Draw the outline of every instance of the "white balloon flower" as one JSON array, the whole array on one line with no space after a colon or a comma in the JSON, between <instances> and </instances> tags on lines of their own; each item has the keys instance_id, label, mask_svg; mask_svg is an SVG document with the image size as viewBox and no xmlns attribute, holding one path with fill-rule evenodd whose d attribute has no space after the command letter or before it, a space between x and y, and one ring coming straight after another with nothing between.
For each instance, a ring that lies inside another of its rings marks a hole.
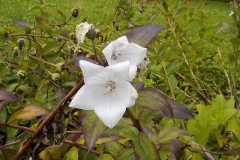
<instances>
[{"instance_id":1,"label":"white balloon flower","mask_svg":"<svg viewBox=\"0 0 240 160\"><path fill-rule=\"evenodd\" d=\"M127 37L125 36L123 36L112 42L106 47L102 51L106 58L109 65L109 66L120 63L125 61L129 61L130 63L130 67L129 78L127 78L131 81L135 76L137 69L137 65L141 63L144 59L146 57L147 49L148 48L144 48L134 43L129 43Z\"/></svg>"},{"instance_id":2,"label":"white balloon flower","mask_svg":"<svg viewBox=\"0 0 240 160\"><path fill-rule=\"evenodd\" d=\"M135 89L128 80L128 77L130 65L128 61L105 67L100 66L86 61L81 60L80 65L84 78L85 83L82 87L76 94L72 100L69 106L75 108L86 110L93 110L103 123L110 128L112 128L116 125L123 115L126 109L127 108L133 106L138 95Z\"/></svg>"},{"instance_id":3,"label":"white balloon flower","mask_svg":"<svg viewBox=\"0 0 240 160\"><path fill-rule=\"evenodd\" d=\"M76 38L79 40L77 41L83 43L85 36L90 29L94 28L92 24L88 24L88 22L82 22L84 23L80 23L80 24L76 26Z\"/></svg>"}]
</instances>

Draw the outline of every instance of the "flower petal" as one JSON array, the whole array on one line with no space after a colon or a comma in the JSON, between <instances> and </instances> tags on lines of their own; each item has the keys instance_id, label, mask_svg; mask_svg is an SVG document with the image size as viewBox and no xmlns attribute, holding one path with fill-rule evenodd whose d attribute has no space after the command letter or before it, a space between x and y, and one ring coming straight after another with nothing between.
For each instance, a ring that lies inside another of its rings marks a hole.
<instances>
[{"instance_id":1,"label":"flower petal","mask_svg":"<svg viewBox=\"0 0 240 160\"><path fill-rule=\"evenodd\" d=\"M80 60L79 64L84 76L84 80L85 84L102 84L106 83L108 79L108 75L105 74L108 74L104 72L104 70L105 68L99 65L94 64L90 62L82 60Z\"/></svg>"},{"instance_id":2,"label":"flower petal","mask_svg":"<svg viewBox=\"0 0 240 160\"><path fill-rule=\"evenodd\" d=\"M129 73L128 78L129 82L130 80L131 82L136 75L137 70L137 66L135 65L130 65Z\"/></svg>"},{"instance_id":3,"label":"flower petal","mask_svg":"<svg viewBox=\"0 0 240 160\"><path fill-rule=\"evenodd\" d=\"M76 38L77 38L79 42L83 43L84 39L84 38L86 34L89 30L89 29L91 26L91 24L89 24L86 22L82 23L80 23L80 24L76 26Z\"/></svg>"},{"instance_id":4,"label":"flower petal","mask_svg":"<svg viewBox=\"0 0 240 160\"><path fill-rule=\"evenodd\" d=\"M104 95L105 88L104 86L96 85L92 85L90 86L86 84L81 87L81 88L76 94L69 105L69 107L77 108L87 110L93 110L96 105L97 104L99 99Z\"/></svg>"},{"instance_id":5,"label":"flower petal","mask_svg":"<svg viewBox=\"0 0 240 160\"><path fill-rule=\"evenodd\" d=\"M105 56L109 66L110 64L111 66L111 59L113 52L113 46L114 42L111 42L108 46L103 49L102 51Z\"/></svg>"},{"instance_id":6,"label":"flower petal","mask_svg":"<svg viewBox=\"0 0 240 160\"><path fill-rule=\"evenodd\" d=\"M115 76L119 76L126 80L128 80L130 65L129 66L129 61L124 61L126 62L119 63L114 65L108 66L105 68L106 72L107 72L111 75L111 79L115 77Z\"/></svg>"}]
</instances>

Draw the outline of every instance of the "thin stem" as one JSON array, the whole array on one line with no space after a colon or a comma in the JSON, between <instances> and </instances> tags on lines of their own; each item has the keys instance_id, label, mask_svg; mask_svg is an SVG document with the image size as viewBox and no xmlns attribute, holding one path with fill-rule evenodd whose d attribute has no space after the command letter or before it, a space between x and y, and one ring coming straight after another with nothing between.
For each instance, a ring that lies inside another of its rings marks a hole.
<instances>
[{"instance_id":1,"label":"thin stem","mask_svg":"<svg viewBox=\"0 0 240 160\"><path fill-rule=\"evenodd\" d=\"M85 149L83 150L88 150L87 147L81 145L75 142L69 141L70 140L66 140L63 142L72 146L74 146L78 148ZM102 153L91 149L90 152L93 153L97 155L101 155Z\"/></svg>"},{"instance_id":2,"label":"thin stem","mask_svg":"<svg viewBox=\"0 0 240 160\"><path fill-rule=\"evenodd\" d=\"M36 138L43 128L47 123L47 122L55 116L58 111L60 107L64 105L66 101L70 99L83 85L84 83L82 79L69 93L59 104L56 108L42 121L34 132L30 140L25 143L23 147L19 151L16 156L15 159L16 160L20 159L25 152L30 146L34 140Z\"/></svg>"},{"instance_id":3,"label":"thin stem","mask_svg":"<svg viewBox=\"0 0 240 160\"><path fill-rule=\"evenodd\" d=\"M52 63L50 63L48 62L33 56L27 53L28 56L34 59L42 62L49 65L56 67L56 65Z\"/></svg>"},{"instance_id":4,"label":"thin stem","mask_svg":"<svg viewBox=\"0 0 240 160\"><path fill-rule=\"evenodd\" d=\"M0 122L0 126L4 126L17 129L22 130L33 133L35 131L33 129L23 126L16 125L5 123L1 121Z\"/></svg>"},{"instance_id":5,"label":"thin stem","mask_svg":"<svg viewBox=\"0 0 240 160\"><path fill-rule=\"evenodd\" d=\"M19 143L22 141L20 140L13 142L7 144L3 146L0 146L0 150L8 147Z\"/></svg>"},{"instance_id":6,"label":"thin stem","mask_svg":"<svg viewBox=\"0 0 240 160\"><path fill-rule=\"evenodd\" d=\"M134 125L138 130L138 131L142 131L143 132L142 128L139 122L133 115L127 107L126 112L127 113L129 117L132 121Z\"/></svg>"},{"instance_id":7,"label":"thin stem","mask_svg":"<svg viewBox=\"0 0 240 160\"><path fill-rule=\"evenodd\" d=\"M228 83L231 96L233 96L233 91L229 76L224 66L225 66L225 64L222 57L221 52L219 48L217 48L217 50L220 60L221 61L225 76L226 76Z\"/></svg>"},{"instance_id":8,"label":"thin stem","mask_svg":"<svg viewBox=\"0 0 240 160\"><path fill-rule=\"evenodd\" d=\"M201 88L194 73L193 72L192 68L189 66L189 63L187 59L180 43L178 39L172 24L172 20L171 22L170 18L167 18L168 23L171 29L173 35L176 41L179 48L184 59L187 66L188 66L189 70L197 85L198 90L199 89ZM167 15L167 14L163 6L164 5L161 5L163 13L166 15Z\"/></svg>"}]
</instances>

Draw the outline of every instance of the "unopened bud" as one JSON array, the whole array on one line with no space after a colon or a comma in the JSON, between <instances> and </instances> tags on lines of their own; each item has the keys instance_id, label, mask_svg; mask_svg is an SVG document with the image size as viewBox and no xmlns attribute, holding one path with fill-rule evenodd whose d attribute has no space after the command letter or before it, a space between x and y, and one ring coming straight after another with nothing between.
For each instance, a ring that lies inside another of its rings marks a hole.
<instances>
[{"instance_id":1,"label":"unopened bud","mask_svg":"<svg viewBox=\"0 0 240 160\"><path fill-rule=\"evenodd\" d=\"M7 69L11 70L15 69L14 68L11 63L8 63L7 65Z\"/></svg>"},{"instance_id":2,"label":"unopened bud","mask_svg":"<svg viewBox=\"0 0 240 160\"><path fill-rule=\"evenodd\" d=\"M71 37L71 41L72 39L74 43L77 44L77 39L75 34L71 34L70 39Z\"/></svg>"},{"instance_id":3,"label":"unopened bud","mask_svg":"<svg viewBox=\"0 0 240 160\"><path fill-rule=\"evenodd\" d=\"M58 71L60 71L60 72L66 69L66 66L64 62L60 62L55 65Z\"/></svg>"},{"instance_id":4,"label":"unopened bud","mask_svg":"<svg viewBox=\"0 0 240 160\"><path fill-rule=\"evenodd\" d=\"M17 73L18 76L22 79L26 78L25 77L25 73L26 74L24 70L19 70Z\"/></svg>"},{"instance_id":5,"label":"unopened bud","mask_svg":"<svg viewBox=\"0 0 240 160\"><path fill-rule=\"evenodd\" d=\"M89 39L94 40L97 36L95 29L92 24L89 29L89 30L86 35Z\"/></svg>"},{"instance_id":6,"label":"unopened bud","mask_svg":"<svg viewBox=\"0 0 240 160\"><path fill-rule=\"evenodd\" d=\"M114 19L113 17L112 20L111 20L113 24L113 27L115 25L116 21L115 17Z\"/></svg>"},{"instance_id":7,"label":"unopened bud","mask_svg":"<svg viewBox=\"0 0 240 160\"><path fill-rule=\"evenodd\" d=\"M17 42L19 49L22 50L23 45L24 47L25 41L22 39L18 39Z\"/></svg>"},{"instance_id":8,"label":"unopened bud","mask_svg":"<svg viewBox=\"0 0 240 160\"><path fill-rule=\"evenodd\" d=\"M77 8L73 8L72 11L72 16L76 18L77 16L78 18L79 10Z\"/></svg>"},{"instance_id":9,"label":"unopened bud","mask_svg":"<svg viewBox=\"0 0 240 160\"><path fill-rule=\"evenodd\" d=\"M134 26L133 25L131 22L128 22L129 29L133 29Z\"/></svg>"},{"instance_id":10,"label":"unopened bud","mask_svg":"<svg viewBox=\"0 0 240 160\"><path fill-rule=\"evenodd\" d=\"M51 76L53 81L57 81L60 80L60 77L59 73L53 73Z\"/></svg>"},{"instance_id":11,"label":"unopened bud","mask_svg":"<svg viewBox=\"0 0 240 160\"><path fill-rule=\"evenodd\" d=\"M116 31L120 30L119 29L119 26L117 22L115 25Z\"/></svg>"},{"instance_id":12,"label":"unopened bud","mask_svg":"<svg viewBox=\"0 0 240 160\"><path fill-rule=\"evenodd\" d=\"M100 30L99 29L95 29L96 34L97 38L101 37L102 36Z\"/></svg>"},{"instance_id":13,"label":"unopened bud","mask_svg":"<svg viewBox=\"0 0 240 160\"><path fill-rule=\"evenodd\" d=\"M58 42L61 42L62 41L62 37L60 36L58 36L57 39Z\"/></svg>"}]
</instances>

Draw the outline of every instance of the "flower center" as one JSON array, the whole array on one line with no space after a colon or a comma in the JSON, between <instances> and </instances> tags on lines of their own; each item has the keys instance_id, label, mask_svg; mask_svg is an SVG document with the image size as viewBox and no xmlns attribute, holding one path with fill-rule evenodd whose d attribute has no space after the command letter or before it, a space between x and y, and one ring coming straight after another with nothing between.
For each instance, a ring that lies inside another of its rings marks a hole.
<instances>
[{"instance_id":1,"label":"flower center","mask_svg":"<svg viewBox=\"0 0 240 160\"><path fill-rule=\"evenodd\" d=\"M110 92L115 89L115 82L114 82L110 80L108 82L107 80L105 87L106 87L105 94L109 92Z\"/></svg>"},{"instance_id":2,"label":"flower center","mask_svg":"<svg viewBox=\"0 0 240 160\"><path fill-rule=\"evenodd\" d=\"M116 60L119 56L123 55L120 53L113 53L111 57L111 59Z\"/></svg>"}]
</instances>

